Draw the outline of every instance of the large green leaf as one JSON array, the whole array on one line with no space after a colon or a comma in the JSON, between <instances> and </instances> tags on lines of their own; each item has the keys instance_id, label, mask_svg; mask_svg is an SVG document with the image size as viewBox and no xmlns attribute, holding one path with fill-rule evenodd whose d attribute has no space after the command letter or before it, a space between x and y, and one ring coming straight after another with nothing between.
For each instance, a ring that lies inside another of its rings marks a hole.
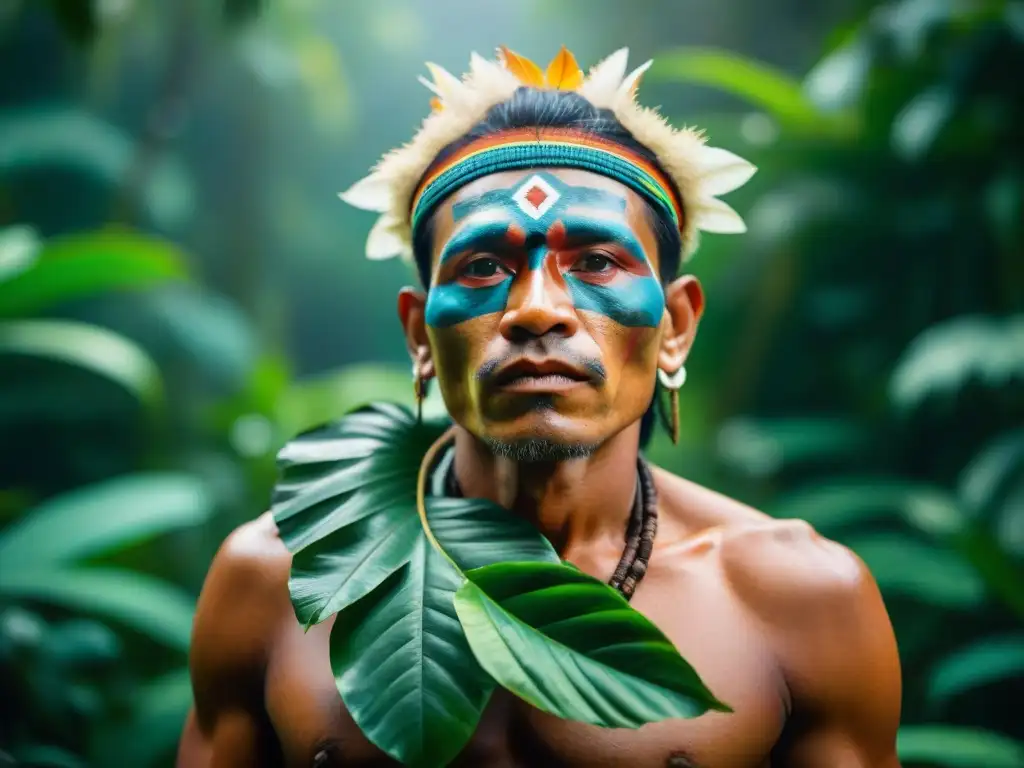
<instances>
[{"instance_id":1,"label":"large green leaf","mask_svg":"<svg viewBox=\"0 0 1024 768\"><path fill-rule=\"evenodd\" d=\"M0 316L30 315L46 310L62 302L89 297L104 292L143 288L163 282L186 278L184 257L170 244L156 239L131 233L110 231L69 237L49 242L30 266L8 280L0 280Z\"/></svg>"},{"instance_id":2,"label":"large green leaf","mask_svg":"<svg viewBox=\"0 0 1024 768\"><path fill-rule=\"evenodd\" d=\"M354 412L341 420L306 433L287 444L279 454L280 479L272 509L284 542L293 554L291 592L298 618L308 627L317 623L367 594L406 563L423 531L415 506L417 479L422 458L443 431L433 424L417 425L405 409L380 404ZM433 531L444 549L464 569L508 559L559 561L553 549L531 525L484 500L428 499L428 513Z\"/></svg>"},{"instance_id":3,"label":"large green leaf","mask_svg":"<svg viewBox=\"0 0 1024 768\"><path fill-rule=\"evenodd\" d=\"M646 723L672 718L698 716L710 709L729 710L719 703L666 637L612 588L573 568L557 564L523 562L485 566L466 573L469 580L456 593L455 606L475 656L493 678L533 706L560 717L606 727L638 727Z\"/></svg>"},{"instance_id":4,"label":"large green leaf","mask_svg":"<svg viewBox=\"0 0 1024 768\"><path fill-rule=\"evenodd\" d=\"M455 606L481 604L491 609L494 636L516 640L525 622L543 618L536 610L518 618L487 594L507 581L502 575L480 587L466 581L508 560L545 568L544 577L578 597L568 608L573 626L557 629L545 624L553 638L527 626L540 650L539 672L577 678L580 664L612 681L608 703L594 703L604 719L581 707L579 699L595 693L566 690L542 702L550 711L600 724L637 726L653 719L692 716L719 705L669 641L613 589L560 562L556 552L532 525L484 499L446 499L439 495L452 453L442 456L433 477L423 479L435 493L425 496L422 520L416 504L420 466L441 434L439 425L419 425L405 408L378 402L295 439L278 454L282 472L272 507L283 541L293 554L290 591L298 620L308 627L336 614L330 652L340 692L354 720L371 740L389 754L410 765L438 766L455 756L472 734L495 680L482 670L502 669L503 661L477 642L471 649L463 628L469 615L473 627L481 627L478 617ZM511 688L529 701L540 700L521 686ZM540 610L560 610L561 603L540 601ZM592 644L596 634L604 645Z\"/></svg>"},{"instance_id":5,"label":"large green leaf","mask_svg":"<svg viewBox=\"0 0 1024 768\"><path fill-rule=\"evenodd\" d=\"M919 763L943 766L947 768L1020 768L1024 763L1024 744L994 732L965 727L941 724L905 726L900 729L897 745L900 758L907 766Z\"/></svg>"},{"instance_id":6,"label":"large green leaf","mask_svg":"<svg viewBox=\"0 0 1024 768\"><path fill-rule=\"evenodd\" d=\"M368 738L401 763L412 766L446 766L471 737L495 684L476 662L455 612L452 598L463 580L455 568L421 535L416 539L408 562L401 570L348 612L339 615L331 635L332 662L341 696L357 724Z\"/></svg>"},{"instance_id":7,"label":"large green leaf","mask_svg":"<svg viewBox=\"0 0 1024 768\"><path fill-rule=\"evenodd\" d=\"M718 50L693 48L672 50L659 54L648 75L652 79L686 82L714 87L763 108L785 124L801 128L823 128L831 124L832 119L824 115L806 96L799 81L763 63L742 57L734 53Z\"/></svg>"},{"instance_id":8,"label":"large green leaf","mask_svg":"<svg viewBox=\"0 0 1024 768\"><path fill-rule=\"evenodd\" d=\"M142 574L115 568L39 568L6 572L0 582L0 597L35 600L79 612L97 615L123 624L183 653L188 651L194 608L194 600L175 586Z\"/></svg>"},{"instance_id":9,"label":"large green leaf","mask_svg":"<svg viewBox=\"0 0 1024 768\"><path fill-rule=\"evenodd\" d=\"M122 477L71 491L49 500L27 513L0 534L0 578L13 571L101 555L169 531L200 524L207 520L212 509L212 500L205 486L194 476L170 473L151 473Z\"/></svg>"},{"instance_id":10,"label":"large green leaf","mask_svg":"<svg viewBox=\"0 0 1024 768\"><path fill-rule=\"evenodd\" d=\"M454 499L436 498L427 500L427 516L431 532L444 552L450 556L460 570L465 571L505 561L521 561L559 563L559 557L549 542L528 522L487 501L478 499Z\"/></svg>"},{"instance_id":11,"label":"large green leaf","mask_svg":"<svg viewBox=\"0 0 1024 768\"><path fill-rule=\"evenodd\" d=\"M931 670L928 694L933 703L940 705L963 692L1012 678L1024 678L1024 635L1018 634L983 639L946 657Z\"/></svg>"},{"instance_id":12,"label":"large green leaf","mask_svg":"<svg viewBox=\"0 0 1024 768\"><path fill-rule=\"evenodd\" d=\"M470 738L494 684L474 660L454 612L453 595L462 580L457 570L428 542L416 509L417 478L424 455L442 433L438 426L416 424L408 410L378 403L291 441L278 455L282 474L272 509L284 542L294 554L290 587L297 618L307 627L340 612L331 634L331 657L341 695L355 722L372 742L404 764L415 766L445 766ZM442 507L439 517L442 529L450 514Z\"/></svg>"},{"instance_id":13,"label":"large green leaf","mask_svg":"<svg viewBox=\"0 0 1024 768\"><path fill-rule=\"evenodd\" d=\"M407 410L391 406L374 406L302 435L286 445L278 455L281 476L271 508L283 541L293 555L291 594L298 618L307 626L317 623L362 597L405 564L422 532L415 508L416 480L423 455L442 432L436 427L416 425Z\"/></svg>"},{"instance_id":14,"label":"large green leaf","mask_svg":"<svg viewBox=\"0 0 1024 768\"><path fill-rule=\"evenodd\" d=\"M100 327L77 322L49 320L20 320L0 323L0 356L25 356L78 367L107 379L122 387L148 406L156 406L163 400L162 381L157 367L141 348L122 336Z\"/></svg>"}]
</instances>

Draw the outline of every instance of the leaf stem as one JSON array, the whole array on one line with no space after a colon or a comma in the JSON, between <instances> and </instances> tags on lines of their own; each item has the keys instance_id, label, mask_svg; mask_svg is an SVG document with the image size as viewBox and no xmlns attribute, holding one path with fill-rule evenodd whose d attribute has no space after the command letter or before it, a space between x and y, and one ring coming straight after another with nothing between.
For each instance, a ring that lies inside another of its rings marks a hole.
<instances>
[{"instance_id":1,"label":"leaf stem","mask_svg":"<svg viewBox=\"0 0 1024 768\"><path fill-rule=\"evenodd\" d=\"M438 454L454 440L455 429L453 425L437 439L426 452L420 465L417 481L416 494L416 506L423 530L429 542L455 569L462 579L466 578L464 573L450 556L443 549L431 530L428 520L425 501L427 477L430 470L434 465Z\"/></svg>"}]
</instances>

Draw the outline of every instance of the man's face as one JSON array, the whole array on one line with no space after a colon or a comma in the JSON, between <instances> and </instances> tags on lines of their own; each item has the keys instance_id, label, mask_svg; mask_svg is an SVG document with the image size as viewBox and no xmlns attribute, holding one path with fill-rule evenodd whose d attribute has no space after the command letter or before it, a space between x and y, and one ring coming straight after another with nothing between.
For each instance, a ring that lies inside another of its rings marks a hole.
<instances>
[{"instance_id":1,"label":"man's face","mask_svg":"<svg viewBox=\"0 0 1024 768\"><path fill-rule=\"evenodd\" d=\"M652 397L663 333L674 333L659 275L656 240L645 204L637 194L612 179L585 171L560 169L492 174L462 188L435 212L431 285L421 310L431 361L447 407L454 420L500 452L521 459L553 459L584 455L642 416Z\"/></svg>"}]
</instances>

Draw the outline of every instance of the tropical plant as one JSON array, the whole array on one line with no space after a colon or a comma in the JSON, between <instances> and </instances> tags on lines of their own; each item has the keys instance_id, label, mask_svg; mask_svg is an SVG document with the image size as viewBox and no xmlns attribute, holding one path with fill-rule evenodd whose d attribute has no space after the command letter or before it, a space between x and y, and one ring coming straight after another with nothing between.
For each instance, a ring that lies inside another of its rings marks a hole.
<instances>
[{"instance_id":1,"label":"tropical plant","mask_svg":"<svg viewBox=\"0 0 1024 768\"><path fill-rule=\"evenodd\" d=\"M18 226L0 230L0 433L5 445L23 444L25 456L8 453L3 468L5 526L0 529L0 678L9 692L0 738L2 750L25 765L62 766L162 763L173 750L192 694L184 663L190 638L195 593L170 583L174 571L147 566L146 551L161 551L153 539L211 527L216 509L228 502L207 478L186 468L148 470L147 463L167 464L161 457L174 397L167 389L161 367L138 343L106 326L60 316L60 308L101 296L159 296L161 290L193 291L183 257L170 243L151 237L114 230L43 240L30 227ZM291 384L286 376L257 366L247 389L210 406L226 432L243 419L268 419L286 435L385 392L392 371L365 367L319 380ZM68 459L72 454L62 445L88 433L90 458L103 458L118 430L141 431L151 455L124 465L116 454L100 464L99 478L83 486L73 464L59 474L35 474L40 450ZM276 434L263 437L262 452L274 451ZM60 474L72 476L73 489L52 493L66 482ZM111 475L105 466L126 467Z\"/></svg>"},{"instance_id":2,"label":"tropical plant","mask_svg":"<svg viewBox=\"0 0 1024 768\"><path fill-rule=\"evenodd\" d=\"M0 12L0 465L0 688L0 763L14 749L24 765L168 765L191 693L183 654L187 614L215 547L230 528L262 510L275 480L274 454L286 439L372 400L412 401L405 368L366 363L294 382L292 372L328 371L343 360L401 361L401 341L384 322L400 272L339 255L359 250L362 224L337 205L333 192L365 171L365 159L397 139L383 134L422 115L384 60L449 56L454 66L480 41L478 30L418 49L419 8L352 4L339 24L336 5L319 0L149 3L88 0L10 1ZM694 265L710 299L683 395L684 445L657 439L649 454L658 463L780 515L805 517L864 556L882 584L900 643L906 693L900 748L907 766L1019 766L1024 735L1017 712L1024 674L1021 392L1022 234L1021 3L916 0L883 4L832 35L827 53L804 79L719 50L658 51L643 90L684 122L707 127L714 141L757 159L762 171L736 198L752 233L734 244L707 238ZM585 29L593 56L621 43L626 21L636 50L710 34L791 65L802 60L827 13L845 12L840 1L817 3L797 20L750 0L722 9L648 0L608 8ZM541 55L579 29L580 5L545 4L559 18L538 26L528 4L504 7L503 37L526 31ZM411 569L406 564L345 610L386 602ZM720 102L724 91L753 113L699 115L691 106ZM364 113L388 115L371 130L354 131ZM127 587L167 600L153 608ZM702 89L682 95L680 81Z\"/></svg>"},{"instance_id":3,"label":"tropical plant","mask_svg":"<svg viewBox=\"0 0 1024 768\"><path fill-rule=\"evenodd\" d=\"M906 765L1006 767L1024 764L1024 730L1019 719L998 712L1014 710L1024 676L1024 550L1024 443L1017 428L1024 416L1024 225L1024 149L1016 129L1024 118L1021 80L1008 74L1024 68L1021 5L1004 2L961 4L908 0L887 3L836 36L835 46L801 83L765 65L720 52L681 50L657 60L650 79L715 86L751 103L760 111L739 121L733 140L760 161L762 176L749 194L749 251L725 259L708 280L714 302L716 280L758 284L753 301L729 317L711 314L701 335L744 339L740 357L757 363L725 373L726 412L742 412L723 424L717 439L721 479L780 517L802 517L852 548L867 562L883 590L896 628L905 675L904 723L898 748ZM717 351L735 352L735 342L700 346L692 369L729 364ZM729 124L711 117L719 144ZM879 371L891 372L880 387Z\"/></svg>"}]
</instances>

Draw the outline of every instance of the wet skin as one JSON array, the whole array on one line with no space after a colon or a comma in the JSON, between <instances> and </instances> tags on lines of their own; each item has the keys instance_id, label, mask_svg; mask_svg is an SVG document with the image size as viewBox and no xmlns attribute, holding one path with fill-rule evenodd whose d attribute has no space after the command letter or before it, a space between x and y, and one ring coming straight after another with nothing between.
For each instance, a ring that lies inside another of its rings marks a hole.
<instances>
[{"instance_id":1,"label":"wet skin","mask_svg":"<svg viewBox=\"0 0 1024 768\"><path fill-rule=\"evenodd\" d=\"M489 498L534 523L566 559L597 578L608 579L622 552L624 531L634 493L640 417L650 401L657 367L672 372L686 360L704 304L700 286L691 276L660 286L654 234L641 199L615 182L583 171L537 172L560 196L555 205L533 216L512 198L532 173L495 174L459 190L436 214L431 291L403 290L398 305L411 355L423 375L434 378L457 425L455 471L467 495ZM872 577L854 555L799 521L779 521L661 470L655 470L660 522L648 573L632 603L662 629L733 713L655 723L636 730L605 730L555 719L500 691L492 699L472 740L452 765L457 767L626 766L633 768L898 768L894 747L900 707L900 667L888 618ZM268 514L236 529L213 560L198 606L190 661L196 702L181 741L178 766L385 766L394 764L363 737L340 701L330 669L328 640L334 618L304 633L296 621L287 595L290 558ZM521 464L494 453L489 443L539 437L554 443L591 445L589 457Z\"/></svg>"}]
</instances>

